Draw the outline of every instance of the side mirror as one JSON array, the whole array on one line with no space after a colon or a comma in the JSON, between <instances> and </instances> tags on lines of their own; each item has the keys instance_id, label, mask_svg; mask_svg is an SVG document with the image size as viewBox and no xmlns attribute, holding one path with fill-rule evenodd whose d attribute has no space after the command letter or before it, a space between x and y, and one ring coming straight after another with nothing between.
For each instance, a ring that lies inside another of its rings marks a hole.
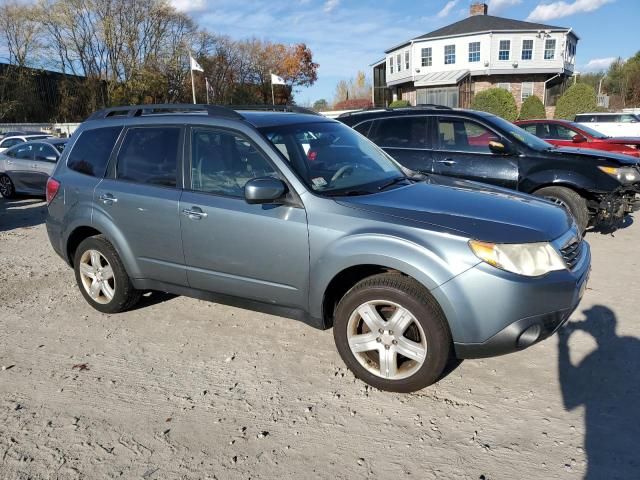
<instances>
[{"instance_id":1,"label":"side mirror","mask_svg":"<svg viewBox=\"0 0 640 480\"><path fill-rule=\"evenodd\" d=\"M492 153L501 154L508 154L512 153L512 150L508 146L501 142L497 141L490 141L488 145L489 148Z\"/></svg>"},{"instance_id":2,"label":"side mirror","mask_svg":"<svg viewBox=\"0 0 640 480\"><path fill-rule=\"evenodd\" d=\"M587 139L583 136L579 134L577 134L572 137L573 144L574 143L582 143L587 141Z\"/></svg>"},{"instance_id":3,"label":"side mirror","mask_svg":"<svg viewBox=\"0 0 640 480\"><path fill-rule=\"evenodd\" d=\"M250 180L245 184L244 193L246 202L250 204L259 204L272 203L279 199L281 199L286 192L287 188L283 181L272 177L261 177Z\"/></svg>"}]
</instances>

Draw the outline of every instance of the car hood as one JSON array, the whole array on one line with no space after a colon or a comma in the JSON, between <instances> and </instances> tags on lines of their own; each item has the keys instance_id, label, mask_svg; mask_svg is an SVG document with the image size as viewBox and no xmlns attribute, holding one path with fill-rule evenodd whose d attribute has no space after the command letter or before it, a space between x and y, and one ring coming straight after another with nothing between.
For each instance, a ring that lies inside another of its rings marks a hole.
<instances>
[{"instance_id":1,"label":"car hood","mask_svg":"<svg viewBox=\"0 0 640 480\"><path fill-rule=\"evenodd\" d=\"M612 163L622 166L630 166L637 165L639 162L632 157L627 155L614 153L608 151L589 149L584 149L569 147L559 147L549 151L550 155L563 156L570 156L568 155L587 158L595 160L605 160L607 164Z\"/></svg>"},{"instance_id":2,"label":"car hood","mask_svg":"<svg viewBox=\"0 0 640 480\"><path fill-rule=\"evenodd\" d=\"M445 230L483 241L501 243L521 243L551 241L562 235L571 227L573 220L565 210L546 201L505 189L468 181L433 175L425 181L375 194L350 197L341 197L338 201L341 205L392 216L438 227Z\"/></svg>"}]
</instances>

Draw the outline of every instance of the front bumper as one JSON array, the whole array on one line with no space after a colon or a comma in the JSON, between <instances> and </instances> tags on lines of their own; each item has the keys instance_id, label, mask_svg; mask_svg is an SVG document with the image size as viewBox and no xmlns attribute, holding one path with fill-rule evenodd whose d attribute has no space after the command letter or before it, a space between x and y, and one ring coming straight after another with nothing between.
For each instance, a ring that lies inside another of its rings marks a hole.
<instances>
[{"instance_id":1,"label":"front bumper","mask_svg":"<svg viewBox=\"0 0 640 480\"><path fill-rule=\"evenodd\" d=\"M598 227L614 227L621 223L626 215L640 209L640 202L638 196L640 192L640 186L639 184L622 187L593 201L589 202L589 207L592 211L592 225Z\"/></svg>"},{"instance_id":2,"label":"front bumper","mask_svg":"<svg viewBox=\"0 0 640 480\"><path fill-rule=\"evenodd\" d=\"M578 305L585 291L589 275L591 258L589 246L585 241L580 259L573 270L556 271L539 278L528 278L502 271L482 263L453 279L432 292L443 308L451 329L456 356L460 358L480 358L500 355L522 350L550 336L566 322Z\"/></svg>"}]
</instances>

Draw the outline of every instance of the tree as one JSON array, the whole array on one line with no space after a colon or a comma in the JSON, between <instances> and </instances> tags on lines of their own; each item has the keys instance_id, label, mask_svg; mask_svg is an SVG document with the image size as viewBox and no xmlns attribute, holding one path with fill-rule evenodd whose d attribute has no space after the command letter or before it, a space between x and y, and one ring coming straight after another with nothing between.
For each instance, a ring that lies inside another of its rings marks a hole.
<instances>
[{"instance_id":1,"label":"tree","mask_svg":"<svg viewBox=\"0 0 640 480\"><path fill-rule=\"evenodd\" d=\"M363 71L358 71L355 77L345 80L340 80L336 86L334 98L334 103L343 102L347 100L360 100L364 99L371 100L371 84Z\"/></svg>"},{"instance_id":2,"label":"tree","mask_svg":"<svg viewBox=\"0 0 640 480\"><path fill-rule=\"evenodd\" d=\"M545 108L541 100L535 95L531 95L525 99L521 106L520 112L518 116L518 120L541 119L546 119L546 113Z\"/></svg>"},{"instance_id":3,"label":"tree","mask_svg":"<svg viewBox=\"0 0 640 480\"><path fill-rule=\"evenodd\" d=\"M555 114L555 119L562 119L573 120L576 114L594 111L597 107L596 91L590 85L577 83L566 90L562 96L558 100L556 105Z\"/></svg>"},{"instance_id":4,"label":"tree","mask_svg":"<svg viewBox=\"0 0 640 480\"><path fill-rule=\"evenodd\" d=\"M329 105L326 99L320 99L316 101L315 101L312 108L314 110L319 112L328 110L329 109Z\"/></svg>"},{"instance_id":5,"label":"tree","mask_svg":"<svg viewBox=\"0 0 640 480\"><path fill-rule=\"evenodd\" d=\"M518 113L516 102L511 92L501 88L491 88L480 92L474 96L471 107L473 109L491 113L501 117L511 122L516 120Z\"/></svg>"}]
</instances>

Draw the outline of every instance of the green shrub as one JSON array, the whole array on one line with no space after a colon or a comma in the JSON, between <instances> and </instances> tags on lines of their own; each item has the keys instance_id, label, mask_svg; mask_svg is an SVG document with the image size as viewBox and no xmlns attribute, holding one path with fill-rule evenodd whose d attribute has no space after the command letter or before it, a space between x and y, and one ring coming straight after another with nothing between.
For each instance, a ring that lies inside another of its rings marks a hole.
<instances>
[{"instance_id":1,"label":"green shrub","mask_svg":"<svg viewBox=\"0 0 640 480\"><path fill-rule=\"evenodd\" d=\"M409 101L405 100L395 100L389 104L389 108L400 108L409 107L410 105Z\"/></svg>"},{"instance_id":2,"label":"green shrub","mask_svg":"<svg viewBox=\"0 0 640 480\"><path fill-rule=\"evenodd\" d=\"M500 88L492 88L480 92L474 96L471 107L472 109L491 113L501 117L511 122L515 121L518 113L516 103L512 94L507 90Z\"/></svg>"},{"instance_id":3,"label":"green shrub","mask_svg":"<svg viewBox=\"0 0 640 480\"><path fill-rule=\"evenodd\" d=\"M555 119L562 119L573 120L576 114L595 111L597 107L597 99L595 89L589 85L582 83L577 83L566 90L562 96L558 100L556 105L555 114Z\"/></svg>"},{"instance_id":4,"label":"green shrub","mask_svg":"<svg viewBox=\"0 0 640 480\"><path fill-rule=\"evenodd\" d=\"M546 119L546 113L545 108L541 100L535 95L532 95L525 99L521 106L520 112L518 116L518 120L542 119Z\"/></svg>"}]
</instances>

